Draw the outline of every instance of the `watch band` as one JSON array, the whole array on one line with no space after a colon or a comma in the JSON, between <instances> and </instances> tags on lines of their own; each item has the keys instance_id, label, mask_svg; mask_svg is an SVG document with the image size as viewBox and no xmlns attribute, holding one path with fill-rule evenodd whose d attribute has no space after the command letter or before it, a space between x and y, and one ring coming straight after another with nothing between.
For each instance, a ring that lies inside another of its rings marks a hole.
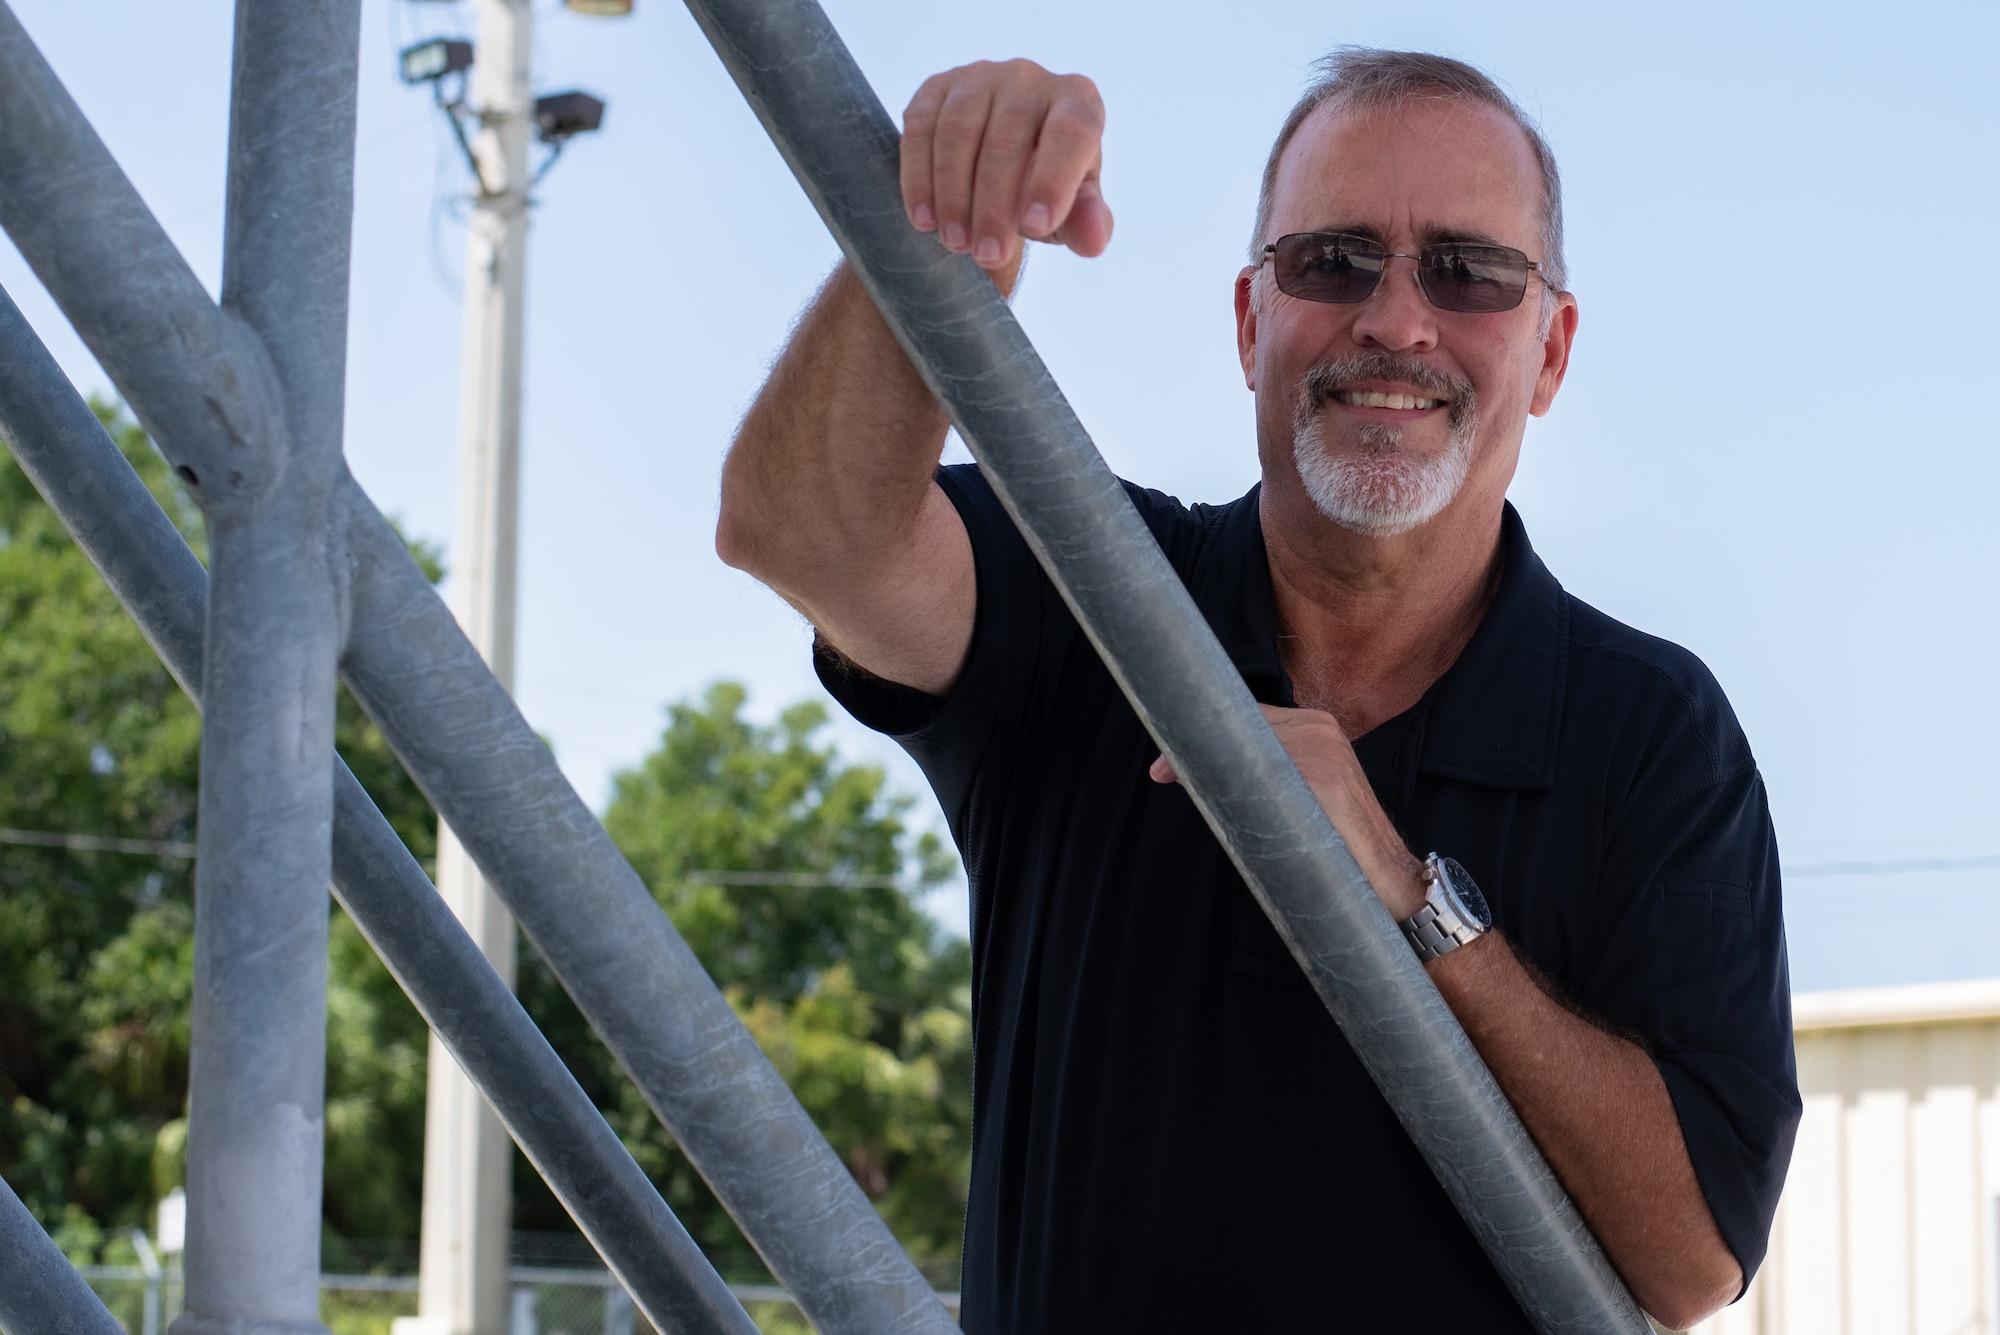
<instances>
[{"instance_id":1,"label":"watch band","mask_svg":"<svg viewBox=\"0 0 2000 1335\"><path fill-rule=\"evenodd\" d=\"M1433 852L1424 863L1426 893L1424 905L1399 925L1421 961L1429 962L1472 942L1490 930L1491 916L1483 897L1462 866Z\"/></svg>"}]
</instances>

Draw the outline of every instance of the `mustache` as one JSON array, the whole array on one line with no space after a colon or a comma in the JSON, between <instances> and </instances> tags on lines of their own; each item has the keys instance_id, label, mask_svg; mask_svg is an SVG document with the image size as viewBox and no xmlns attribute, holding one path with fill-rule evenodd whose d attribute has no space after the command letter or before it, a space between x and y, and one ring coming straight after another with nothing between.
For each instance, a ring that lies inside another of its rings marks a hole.
<instances>
[{"instance_id":1,"label":"mustache","mask_svg":"<svg viewBox=\"0 0 2000 1335\"><path fill-rule=\"evenodd\" d=\"M1359 380L1389 380L1407 384L1424 396L1447 400L1450 424L1455 428L1470 420L1476 407L1476 394L1470 381L1414 359L1379 350L1366 350L1322 361L1311 368L1301 378L1299 416L1303 420L1317 414L1323 402L1341 386Z\"/></svg>"}]
</instances>

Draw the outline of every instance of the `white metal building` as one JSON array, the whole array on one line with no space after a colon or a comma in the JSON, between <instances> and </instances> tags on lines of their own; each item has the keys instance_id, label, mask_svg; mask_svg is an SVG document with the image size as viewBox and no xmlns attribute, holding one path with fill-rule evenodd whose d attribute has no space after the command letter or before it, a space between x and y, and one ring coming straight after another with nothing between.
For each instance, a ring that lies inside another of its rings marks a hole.
<instances>
[{"instance_id":1,"label":"white metal building","mask_svg":"<svg viewBox=\"0 0 2000 1335\"><path fill-rule=\"evenodd\" d=\"M1996 1335L1996 1207L2000 1192L2000 979L1795 995L1794 1018L1804 1117L1766 1263L1744 1300L1695 1329L1703 1335Z\"/></svg>"}]
</instances>

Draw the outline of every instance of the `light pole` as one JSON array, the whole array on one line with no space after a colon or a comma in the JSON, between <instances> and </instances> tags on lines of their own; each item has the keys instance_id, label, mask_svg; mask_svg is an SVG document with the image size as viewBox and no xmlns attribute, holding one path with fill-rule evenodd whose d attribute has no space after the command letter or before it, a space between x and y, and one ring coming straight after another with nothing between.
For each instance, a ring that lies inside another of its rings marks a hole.
<instances>
[{"instance_id":1,"label":"light pole","mask_svg":"<svg viewBox=\"0 0 2000 1335\"><path fill-rule=\"evenodd\" d=\"M474 0L478 45L440 38L401 53L405 81L430 82L468 159L475 190L468 239L462 330L459 489L453 564L453 609L463 629L505 688L514 688L516 586L524 281L530 189L539 177L529 171L531 129L553 150L544 171L572 134L597 129L604 105L587 94L567 92L537 102L531 89L532 0ZM396 1335L507 1335L508 1236L511 1219L511 1140L490 1107L433 1034L429 1049L418 1317ZM449 828L439 823L436 887L510 989L515 982L515 923Z\"/></svg>"}]
</instances>

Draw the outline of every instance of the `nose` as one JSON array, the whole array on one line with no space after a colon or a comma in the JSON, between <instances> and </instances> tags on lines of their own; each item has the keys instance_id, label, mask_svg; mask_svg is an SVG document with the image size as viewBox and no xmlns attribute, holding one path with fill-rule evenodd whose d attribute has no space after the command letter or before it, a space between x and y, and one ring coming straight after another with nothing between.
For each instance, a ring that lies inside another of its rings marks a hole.
<instances>
[{"instance_id":1,"label":"nose","mask_svg":"<svg viewBox=\"0 0 2000 1335\"><path fill-rule=\"evenodd\" d=\"M1435 348L1437 341L1436 313L1418 284L1415 257L1391 254L1375 291L1361 304L1352 326L1352 338L1360 345L1398 352L1427 351Z\"/></svg>"}]
</instances>

